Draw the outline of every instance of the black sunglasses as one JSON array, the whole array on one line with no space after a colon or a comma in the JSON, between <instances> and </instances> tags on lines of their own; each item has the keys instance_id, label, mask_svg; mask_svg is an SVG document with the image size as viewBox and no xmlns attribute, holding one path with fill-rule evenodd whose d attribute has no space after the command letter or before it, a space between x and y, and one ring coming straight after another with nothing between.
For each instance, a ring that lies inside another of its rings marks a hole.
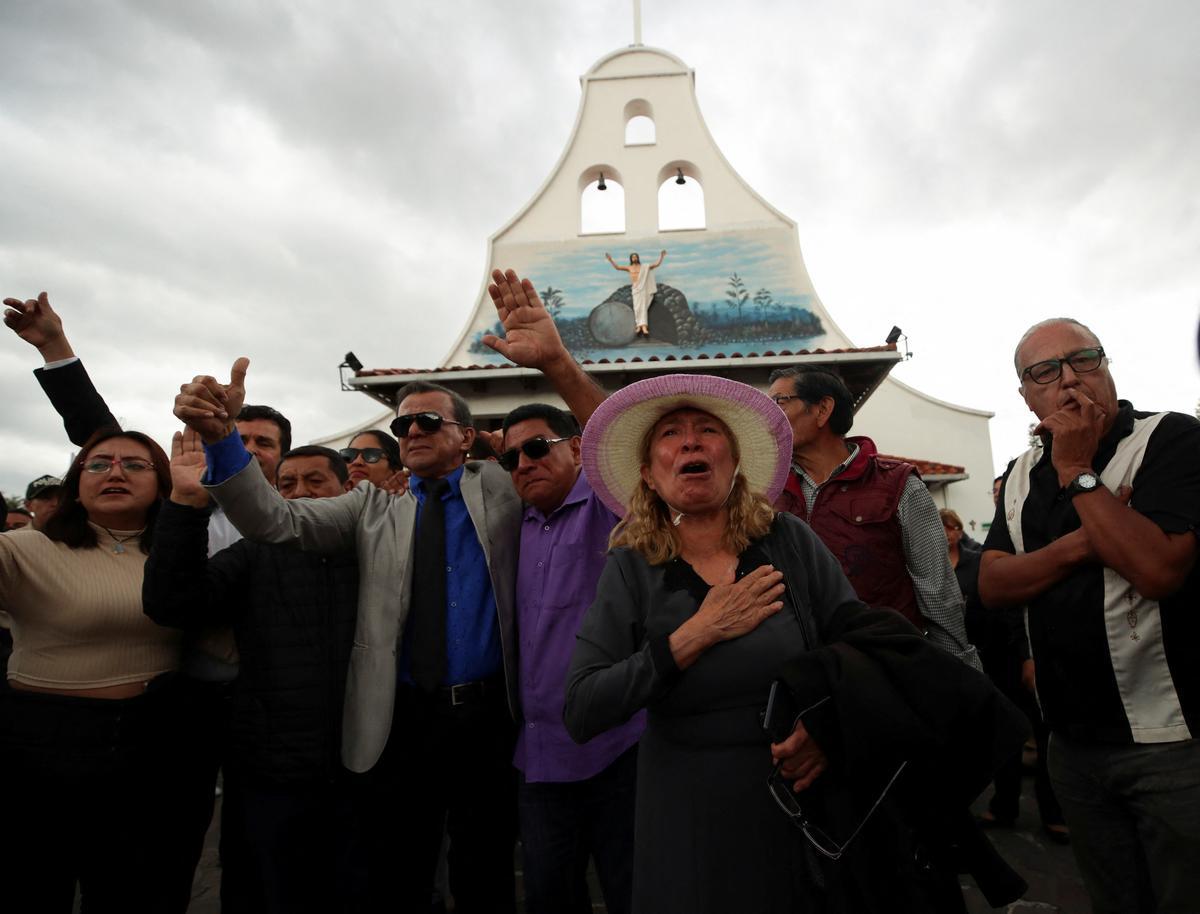
<instances>
[{"instance_id":1,"label":"black sunglasses","mask_svg":"<svg viewBox=\"0 0 1200 914\"><path fill-rule=\"evenodd\" d=\"M420 413L400 415L390 423L391 432L398 438L407 438L412 422L416 422L421 431L431 434L437 432L444 424L455 425L462 425L457 421L446 419L436 412L420 412Z\"/></svg>"},{"instance_id":2,"label":"black sunglasses","mask_svg":"<svg viewBox=\"0 0 1200 914\"><path fill-rule=\"evenodd\" d=\"M342 449L338 452L347 464L351 463L361 455L363 461L368 464L374 464L385 458L386 455L383 449L374 447L366 448L359 448L347 447Z\"/></svg>"},{"instance_id":3,"label":"black sunglasses","mask_svg":"<svg viewBox=\"0 0 1200 914\"><path fill-rule=\"evenodd\" d=\"M517 448L510 449L499 455L498 462L503 469L509 472L514 471L518 466L522 452L533 461L543 458L549 454L551 446L570 439L566 437L547 439L543 436L537 436L526 441Z\"/></svg>"}]
</instances>

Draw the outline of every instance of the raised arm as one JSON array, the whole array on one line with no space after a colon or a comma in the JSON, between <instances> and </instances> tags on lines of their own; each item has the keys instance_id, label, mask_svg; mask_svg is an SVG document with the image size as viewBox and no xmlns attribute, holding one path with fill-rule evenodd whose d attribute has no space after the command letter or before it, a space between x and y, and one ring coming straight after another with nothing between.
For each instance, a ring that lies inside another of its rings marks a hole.
<instances>
[{"instance_id":1,"label":"raised arm","mask_svg":"<svg viewBox=\"0 0 1200 914\"><path fill-rule=\"evenodd\" d=\"M623 266L616 263L613 259L610 254L606 252L605 256L608 261L613 267L614 269L626 272L630 272L630 268L627 266Z\"/></svg>"},{"instance_id":2,"label":"raised arm","mask_svg":"<svg viewBox=\"0 0 1200 914\"><path fill-rule=\"evenodd\" d=\"M23 301L15 298L5 298L4 323L17 335L39 351L47 363L73 358L75 354L64 332L61 319L51 307L47 293L42 291L37 298Z\"/></svg>"},{"instance_id":3,"label":"raised arm","mask_svg":"<svg viewBox=\"0 0 1200 914\"><path fill-rule=\"evenodd\" d=\"M489 334L483 337L483 343L518 365L542 370L582 427L607 395L583 370L566 349L551 316L538 296L530 280L520 279L512 269L503 272L494 269L489 292L505 331L504 339Z\"/></svg>"},{"instance_id":4,"label":"raised arm","mask_svg":"<svg viewBox=\"0 0 1200 914\"><path fill-rule=\"evenodd\" d=\"M4 323L19 337L37 349L44 359L45 366L35 369L35 376L54 408L62 418L68 439L81 447L93 433L101 428L118 427L118 423L75 354L64 332L61 319L52 308L46 292L41 292L37 299L23 301L13 298L5 299Z\"/></svg>"},{"instance_id":5,"label":"raised arm","mask_svg":"<svg viewBox=\"0 0 1200 914\"><path fill-rule=\"evenodd\" d=\"M660 256L656 262L651 266L651 269L655 269L661 266L664 261L667 252L665 249L660 252Z\"/></svg>"},{"instance_id":6,"label":"raised arm","mask_svg":"<svg viewBox=\"0 0 1200 914\"><path fill-rule=\"evenodd\" d=\"M367 486L333 498L284 500L269 482L244 448L232 418L240 411L245 395L245 376L250 360L241 357L234 363L229 384L222 384L210 376L198 376L182 387L175 400L174 414L198 434L204 443L207 468L206 487L241 534L252 541L294 544L307 551L334 553L354 547L359 515L370 492Z\"/></svg>"}]
</instances>

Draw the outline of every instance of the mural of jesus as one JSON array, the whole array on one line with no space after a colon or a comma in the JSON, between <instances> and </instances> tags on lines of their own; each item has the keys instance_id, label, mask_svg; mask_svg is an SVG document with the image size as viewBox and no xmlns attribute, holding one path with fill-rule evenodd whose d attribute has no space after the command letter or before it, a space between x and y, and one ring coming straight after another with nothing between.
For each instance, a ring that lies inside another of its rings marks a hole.
<instances>
[{"instance_id":1,"label":"mural of jesus","mask_svg":"<svg viewBox=\"0 0 1200 914\"><path fill-rule=\"evenodd\" d=\"M652 272L662 264L667 252L663 249L657 262L648 266L641 265L640 254L631 253L628 266L618 265L608 252L604 255L614 269L629 273L630 277L633 305L636 327L636 335L649 337L648 318L648 310L657 287Z\"/></svg>"}]
</instances>

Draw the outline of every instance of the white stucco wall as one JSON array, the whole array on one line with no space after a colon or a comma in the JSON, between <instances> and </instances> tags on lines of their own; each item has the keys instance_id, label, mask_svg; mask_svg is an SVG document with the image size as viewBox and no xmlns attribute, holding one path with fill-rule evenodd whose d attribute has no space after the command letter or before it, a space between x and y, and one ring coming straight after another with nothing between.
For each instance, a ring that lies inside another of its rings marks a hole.
<instances>
[{"instance_id":1,"label":"white stucco wall","mask_svg":"<svg viewBox=\"0 0 1200 914\"><path fill-rule=\"evenodd\" d=\"M951 508L959 513L968 532L977 539L981 538L982 525L991 522L993 514L991 491L993 462L988 424L991 413L945 403L928 396L889 377L857 413L851 434L865 435L873 439L881 452L912 458L931 460L965 467L970 478L949 484L934 493L938 506Z\"/></svg>"}]
</instances>

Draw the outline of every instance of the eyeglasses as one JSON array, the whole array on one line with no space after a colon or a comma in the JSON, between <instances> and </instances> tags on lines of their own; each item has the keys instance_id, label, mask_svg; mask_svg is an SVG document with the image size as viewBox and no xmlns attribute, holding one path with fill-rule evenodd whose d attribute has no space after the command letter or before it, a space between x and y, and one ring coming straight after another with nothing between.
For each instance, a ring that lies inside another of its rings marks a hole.
<instances>
[{"instance_id":1,"label":"eyeglasses","mask_svg":"<svg viewBox=\"0 0 1200 914\"><path fill-rule=\"evenodd\" d=\"M98 458L82 463L82 469L86 472L99 475L108 473L113 466L119 465L122 471L129 473L138 473L153 469L153 464L139 458L116 458L110 459Z\"/></svg>"},{"instance_id":2,"label":"eyeglasses","mask_svg":"<svg viewBox=\"0 0 1200 914\"><path fill-rule=\"evenodd\" d=\"M1061 378L1063 365L1068 364L1076 374L1090 372L1099 368L1106 356L1103 347L1093 347L1079 350L1069 354L1060 359L1051 359L1035 363L1024 369L1021 374L1022 379L1029 377L1034 383L1042 385L1051 383Z\"/></svg>"},{"instance_id":3,"label":"eyeglasses","mask_svg":"<svg viewBox=\"0 0 1200 914\"><path fill-rule=\"evenodd\" d=\"M383 449L379 448L357 448L347 447L338 451L339 455L344 459L347 464L351 463L360 456L365 463L370 464L375 464L385 457L385 453Z\"/></svg>"},{"instance_id":4,"label":"eyeglasses","mask_svg":"<svg viewBox=\"0 0 1200 914\"><path fill-rule=\"evenodd\" d=\"M521 452L532 460L537 460L543 458L549 454L551 446L570 439L566 437L547 439L543 436L537 436L524 442L517 448L509 449L498 456L498 464L506 471L511 472L518 468Z\"/></svg>"},{"instance_id":5,"label":"eyeglasses","mask_svg":"<svg viewBox=\"0 0 1200 914\"><path fill-rule=\"evenodd\" d=\"M411 424L415 421L422 432L431 434L437 432L443 424L462 425L457 421L446 419L436 412L423 412L419 413L400 415L390 423L390 430L399 438L408 438Z\"/></svg>"},{"instance_id":6,"label":"eyeglasses","mask_svg":"<svg viewBox=\"0 0 1200 914\"><path fill-rule=\"evenodd\" d=\"M771 398L778 406L782 407L783 404L791 400L798 400L803 399L797 395L772 395Z\"/></svg>"},{"instance_id":7,"label":"eyeglasses","mask_svg":"<svg viewBox=\"0 0 1200 914\"><path fill-rule=\"evenodd\" d=\"M846 841L840 844L812 822L801 807L790 782L781 774L782 758L774 767L768 779L768 788L777 805L802 832L815 850L830 860L837 861L843 856L849 846L871 817L906 766L907 760L901 763L874 803Z\"/></svg>"}]
</instances>

